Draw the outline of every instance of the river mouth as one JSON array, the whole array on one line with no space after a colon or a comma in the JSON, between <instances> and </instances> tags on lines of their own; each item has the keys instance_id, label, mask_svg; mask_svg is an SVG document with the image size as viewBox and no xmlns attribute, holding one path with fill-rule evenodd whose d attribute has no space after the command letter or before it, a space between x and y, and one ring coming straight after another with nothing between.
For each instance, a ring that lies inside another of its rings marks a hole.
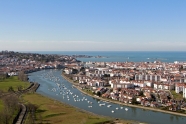
<instances>
[{"instance_id":1,"label":"river mouth","mask_svg":"<svg viewBox=\"0 0 186 124\"><path fill-rule=\"evenodd\" d=\"M78 90L77 89L72 87L72 84L65 80L61 75L62 70L56 70L52 69L54 70L44 70L32 73L29 74L29 80L32 81L40 83L40 87L38 88L37 93L51 98L81 109L100 115L107 116L115 118L120 118L126 120L131 120L153 124L185 124L186 122L186 117L168 114L165 113L148 110L137 108L120 105L112 103L99 100L91 97L82 93Z\"/></svg>"}]
</instances>

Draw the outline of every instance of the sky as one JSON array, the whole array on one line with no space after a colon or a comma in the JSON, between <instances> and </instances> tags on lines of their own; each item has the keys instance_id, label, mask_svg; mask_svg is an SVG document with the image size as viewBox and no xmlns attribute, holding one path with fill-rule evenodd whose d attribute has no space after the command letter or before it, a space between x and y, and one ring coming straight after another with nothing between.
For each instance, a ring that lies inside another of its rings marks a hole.
<instances>
[{"instance_id":1,"label":"sky","mask_svg":"<svg viewBox=\"0 0 186 124\"><path fill-rule=\"evenodd\" d=\"M0 50L19 51L186 51L186 0L0 0Z\"/></svg>"}]
</instances>

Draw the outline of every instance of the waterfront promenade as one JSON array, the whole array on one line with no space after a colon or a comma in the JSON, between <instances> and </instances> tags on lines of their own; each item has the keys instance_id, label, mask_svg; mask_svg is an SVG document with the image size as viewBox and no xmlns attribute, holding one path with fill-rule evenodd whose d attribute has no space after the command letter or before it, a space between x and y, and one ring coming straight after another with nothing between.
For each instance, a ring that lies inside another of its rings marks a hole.
<instances>
[{"instance_id":1,"label":"waterfront promenade","mask_svg":"<svg viewBox=\"0 0 186 124\"><path fill-rule=\"evenodd\" d=\"M91 95L88 93L84 91L79 87L77 83L76 83L72 80L70 79L62 73L62 77L69 82L73 84L75 88L76 88L83 93L92 97L98 99L109 102L115 103L121 105L125 105L126 106L139 108L153 111L161 112L165 113L172 114L180 116L185 116L186 118L186 114L174 112L161 110L161 109L154 108L141 106L140 105L126 104L121 102L108 99L92 95Z\"/></svg>"}]
</instances>

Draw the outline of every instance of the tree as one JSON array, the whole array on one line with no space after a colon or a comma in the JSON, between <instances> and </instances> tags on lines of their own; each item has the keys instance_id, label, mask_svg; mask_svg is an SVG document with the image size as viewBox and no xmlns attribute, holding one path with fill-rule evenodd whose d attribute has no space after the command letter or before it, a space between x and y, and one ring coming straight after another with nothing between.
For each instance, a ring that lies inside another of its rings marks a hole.
<instances>
[{"instance_id":1,"label":"tree","mask_svg":"<svg viewBox=\"0 0 186 124\"><path fill-rule=\"evenodd\" d=\"M11 116L11 114L8 108L7 109L6 105L0 114L0 121L1 119L0 124L9 124L10 122L9 123Z\"/></svg>"},{"instance_id":2,"label":"tree","mask_svg":"<svg viewBox=\"0 0 186 124\"><path fill-rule=\"evenodd\" d=\"M28 76L22 71L21 70L18 74L18 79L22 81L26 81L25 82L28 80Z\"/></svg>"},{"instance_id":3,"label":"tree","mask_svg":"<svg viewBox=\"0 0 186 124\"><path fill-rule=\"evenodd\" d=\"M81 67L80 70L80 71L84 72L85 71L85 67Z\"/></svg>"},{"instance_id":4,"label":"tree","mask_svg":"<svg viewBox=\"0 0 186 124\"><path fill-rule=\"evenodd\" d=\"M144 96L143 91L140 91L139 94L139 96Z\"/></svg>"},{"instance_id":5,"label":"tree","mask_svg":"<svg viewBox=\"0 0 186 124\"><path fill-rule=\"evenodd\" d=\"M106 77L110 77L110 74L105 74L102 76Z\"/></svg>"},{"instance_id":6,"label":"tree","mask_svg":"<svg viewBox=\"0 0 186 124\"><path fill-rule=\"evenodd\" d=\"M183 91L181 91L178 93L182 95L183 93Z\"/></svg>"},{"instance_id":7,"label":"tree","mask_svg":"<svg viewBox=\"0 0 186 124\"><path fill-rule=\"evenodd\" d=\"M156 101L156 99L155 95L151 94L151 99L152 101Z\"/></svg>"},{"instance_id":8,"label":"tree","mask_svg":"<svg viewBox=\"0 0 186 124\"><path fill-rule=\"evenodd\" d=\"M4 93L2 92L4 91L0 90L0 95Z\"/></svg>"},{"instance_id":9,"label":"tree","mask_svg":"<svg viewBox=\"0 0 186 124\"><path fill-rule=\"evenodd\" d=\"M27 104L27 109L30 114L29 119L33 124L35 120L35 113L38 108L39 107L33 104L29 104L31 103Z\"/></svg>"},{"instance_id":10,"label":"tree","mask_svg":"<svg viewBox=\"0 0 186 124\"><path fill-rule=\"evenodd\" d=\"M137 97L133 97L132 100L132 104L136 104L137 103L136 98Z\"/></svg>"},{"instance_id":11,"label":"tree","mask_svg":"<svg viewBox=\"0 0 186 124\"><path fill-rule=\"evenodd\" d=\"M78 72L78 70L76 69L72 69L72 74L77 74Z\"/></svg>"},{"instance_id":12,"label":"tree","mask_svg":"<svg viewBox=\"0 0 186 124\"><path fill-rule=\"evenodd\" d=\"M17 87L19 92L21 89L22 91L23 87L21 85Z\"/></svg>"},{"instance_id":13,"label":"tree","mask_svg":"<svg viewBox=\"0 0 186 124\"><path fill-rule=\"evenodd\" d=\"M180 71L184 70L183 69L183 65L180 65L179 70Z\"/></svg>"},{"instance_id":14,"label":"tree","mask_svg":"<svg viewBox=\"0 0 186 124\"><path fill-rule=\"evenodd\" d=\"M40 124L42 124L43 119L41 114L39 114L39 116Z\"/></svg>"},{"instance_id":15,"label":"tree","mask_svg":"<svg viewBox=\"0 0 186 124\"><path fill-rule=\"evenodd\" d=\"M97 93L97 96L101 97L99 96L101 96L101 92L99 90Z\"/></svg>"},{"instance_id":16,"label":"tree","mask_svg":"<svg viewBox=\"0 0 186 124\"><path fill-rule=\"evenodd\" d=\"M8 90L8 92L14 92L14 90L12 86L10 86Z\"/></svg>"},{"instance_id":17,"label":"tree","mask_svg":"<svg viewBox=\"0 0 186 124\"><path fill-rule=\"evenodd\" d=\"M7 73L5 74L0 74L0 79L4 80L5 79L9 77Z\"/></svg>"},{"instance_id":18,"label":"tree","mask_svg":"<svg viewBox=\"0 0 186 124\"><path fill-rule=\"evenodd\" d=\"M20 106L18 104L18 98L14 96L10 95L11 96L7 96L2 99L4 103L5 106L4 107L0 114L0 121L1 119L0 124L7 124L12 123L11 116L12 118L12 116L15 112L15 111L20 109Z\"/></svg>"},{"instance_id":19,"label":"tree","mask_svg":"<svg viewBox=\"0 0 186 124\"><path fill-rule=\"evenodd\" d=\"M14 110L19 108L18 105L19 107L18 103L19 101L17 97L11 95L6 97L3 99L4 104L11 110Z\"/></svg>"}]
</instances>

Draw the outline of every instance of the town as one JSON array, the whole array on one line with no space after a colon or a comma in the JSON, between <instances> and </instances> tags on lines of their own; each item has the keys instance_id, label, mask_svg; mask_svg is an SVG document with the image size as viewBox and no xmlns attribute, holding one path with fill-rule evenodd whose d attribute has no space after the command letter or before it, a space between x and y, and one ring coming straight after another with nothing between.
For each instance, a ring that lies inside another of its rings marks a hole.
<instances>
[{"instance_id":1,"label":"town","mask_svg":"<svg viewBox=\"0 0 186 124\"><path fill-rule=\"evenodd\" d=\"M19 72L29 73L40 70L45 69L62 69L65 76L74 81L77 85L86 91L91 91L94 95L111 100L118 101L122 103L154 108L171 111L182 112L186 110L186 63L176 61L172 63L167 63L159 61L147 62L84 62L78 61L74 56L66 55L54 55L31 53L22 53L10 51L2 51L0 54L0 75L5 75L11 76L18 75ZM2 76L0 78L4 78Z\"/></svg>"}]
</instances>

